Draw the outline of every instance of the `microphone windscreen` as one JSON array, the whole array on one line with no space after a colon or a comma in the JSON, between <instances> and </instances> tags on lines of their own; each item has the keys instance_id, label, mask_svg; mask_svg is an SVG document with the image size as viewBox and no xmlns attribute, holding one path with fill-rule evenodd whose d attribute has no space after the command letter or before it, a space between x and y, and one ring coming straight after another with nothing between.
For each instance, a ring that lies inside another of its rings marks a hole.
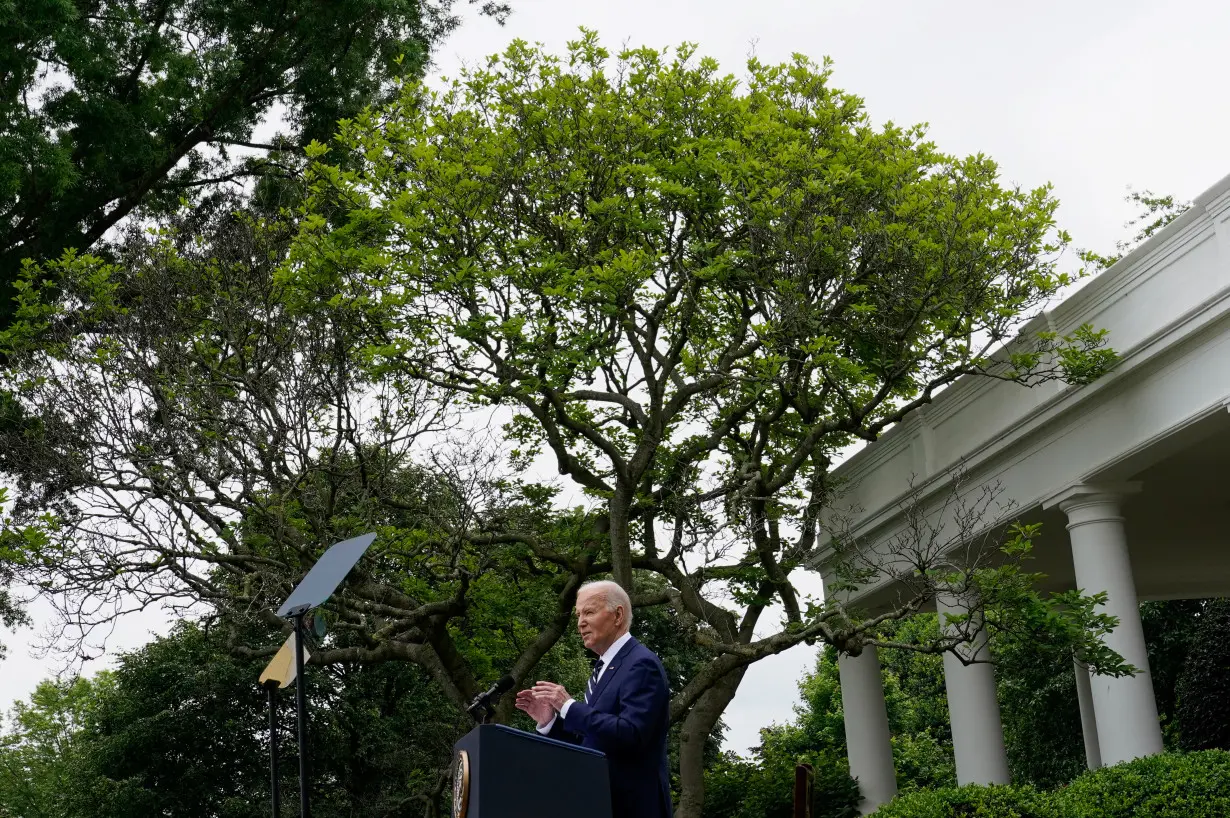
<instances>
[{"instance_id":1,"label":"microphone windscreen","mask_svg":"<svg viewBox=\"0 0 1230 818\"><path fill-rule=\"evenodd\" d=\"M498 680L495 687L495 691L497 695L500 695L514 687L515 681L511 675L505 675Z\"/></svg>"}]
</instances>

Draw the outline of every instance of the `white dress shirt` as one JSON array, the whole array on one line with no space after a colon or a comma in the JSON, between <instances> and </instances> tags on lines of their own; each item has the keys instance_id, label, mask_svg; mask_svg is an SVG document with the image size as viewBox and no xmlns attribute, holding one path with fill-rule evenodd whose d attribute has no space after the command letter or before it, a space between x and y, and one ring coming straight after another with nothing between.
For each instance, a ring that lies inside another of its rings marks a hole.
<instances>
[{"instance_id":1,"label":"white dress shirt","mask_svg":"<svg viewBox=\"0 0 1230 818\"><path fill-rule=\"evenodd\" d=\"M633 637L627 632L615 640L600 657L602 664L597 677L594 681L595 691L602 677L606 673L612 662L626 643ZM562 707L557 715L545 725L537 728L538 732L545 734L549 733L558 717L566 717L568 711L575 699L570 698Z\"/></svg>"}]
</instances>

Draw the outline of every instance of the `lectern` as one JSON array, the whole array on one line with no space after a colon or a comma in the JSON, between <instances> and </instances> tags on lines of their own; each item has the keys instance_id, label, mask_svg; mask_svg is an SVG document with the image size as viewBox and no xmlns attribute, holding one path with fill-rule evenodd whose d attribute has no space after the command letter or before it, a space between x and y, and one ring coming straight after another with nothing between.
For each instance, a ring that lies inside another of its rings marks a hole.
<instances>
[{"instance_id":1,"label":"lectern","mask_svg":"<svg viewBox=\"0 0 1230 818\"><path fill-rule=\"evenodd\" d=\"M500 725L480 725L455 744L453 766L453 818L611 818L611 806L607 762L603 753Z\"/></svg>"}]
</instances>

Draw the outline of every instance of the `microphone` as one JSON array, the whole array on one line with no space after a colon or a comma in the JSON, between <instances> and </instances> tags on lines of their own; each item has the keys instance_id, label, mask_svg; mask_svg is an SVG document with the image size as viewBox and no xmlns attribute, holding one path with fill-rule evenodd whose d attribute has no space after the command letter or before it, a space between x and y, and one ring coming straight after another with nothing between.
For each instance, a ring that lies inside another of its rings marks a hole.
<instances>
[{"instance_id":1,"label":"microphone","mask_svg":"<svg viewBox=\"0 0 1230 818\"><path fill-rule=\"evenodd\" d=\"M473 717L478 718L477 711L482 710L490 711L492 707L491 702L501 696L515 685L515 681L511 675L504 675L486 691L476 696L467 708L467 712Z\"/></svg>"}]
</instances>

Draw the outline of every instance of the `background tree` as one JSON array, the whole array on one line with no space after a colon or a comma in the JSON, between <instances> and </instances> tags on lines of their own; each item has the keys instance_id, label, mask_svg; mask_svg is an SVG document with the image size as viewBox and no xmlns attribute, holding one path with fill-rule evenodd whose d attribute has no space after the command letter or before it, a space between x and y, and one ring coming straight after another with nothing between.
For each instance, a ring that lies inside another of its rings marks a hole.
<instances>
[{"instance_id":1,"label":"background tree","mask_svg":"<svg viewBox=\"0 0 1230 818\"><path fill-rule=\"evenodd\" d=\"M707 818L791 818L794 814L793 793L796 765L806 763L813 767L813 795L811 815L815 818L852 818L858 814L858 805L861 799L857 783L850 777L845 759L827 750L804 753L786 753L772 743L772 733L765 731L765 743L754 749L750 760L729 752L707 771L706 797L703 814Z\"/></svg>"},{"instance_id":2,"label":"background tree","mask_svg":"<svg viewBox=\"0 0 1230 818\"><path fill-rule=\"evenodd\" d=\"M269 814L265 695L254 684L264 662L235 659L217 633L189 624L120 659L117 669L94 679L42 684L28 705L17 706L16 729L8 731L0 755L0 804L14 815L66 818L132 818L149 815L258 817ZM315 809L324 816L439 816L443 776L462 718L420 668L403 662L374 665L343 664L308 676L314 705L312 763L318 786ZM297 792L293 707L282 707L283 790Z\"/></svg>"},{"instance_id":3,"label":"background tree","mask_svg":"<svg viewBox=\"0 0 1230 818\"><path fill-rule=\"evenodd\" d=\"M14 286L23 259L50 260L70 247L85 252L130 214L176 208L182 198L206 201L227 183L285 174L297 166L303 144L330 137L338 121L385 97L394 78L421 76L433 47L457 25L452 0L296 0L289 2L208 0L51 0L5 4L0 23L0 327L12 320ZM262 142L253 133L266 119L281 120L281 134ZM507 3L485 2L482 11L501 19L508 11Z\"/></svg>"},{"instance_id":4,"label":"background tree","mask_svg":"<svg viewBox=\"0 0 1230 818\"><path fill-rule=\"evenodd\" d=\"M1211 600L1192 599L1144 602L1140 607L1154 693L1162 726L1164 744L1168 750L1182 749L1181 728L1178 719L1179 687L1197 645L1202 638L1207 615L1212 612ZM1208 678L1217 678L1215 670Z\"/></svg>"},{"instance_id":5,"label":"background tree","mask_svg":"<svg viewBox=\"0 0 1230 818\"><path fill-rule=\"evenodd\" d=\"M1029 784L1046 789L1066 784L1087 769L1075 673L1070 653L1038 646L1031 650L1026 645L1016 644L995 650L997 688L1010 774L1014 783Z\"/></svg>"},{"instance_id":6,"label":"background tree","mask_svg":"<svg viewBox=\"0 0 1230 818\"><path fill-rule=\"evenodd\" d=\"M78 798L75 815L105 818L160 814L183 816L258 816L268 814L268 775L264 694L254 684L264 661L235 659L218 633L188 625L125 657L116 672L114 690L105 697L75 739L78 776L90 785L73 788ZM313 712L311 747L315 811L324 816L435 816L439 813L444 767L465 719L420 667L408 663L340 664L307 676ZM293 708L284 694L282 711L283 793L298 791Z\"/></svg>"},{"instance_id":7,"label":"background tree","mask_svg":"<svg viewBox=\"0 0 1230 818\"><path fill-rule=\"evenodd\" d=\"M116 227L132 216L154 217L180 208L186 200L203 213L225 205L236 191L255 191L257 201L275 209L293 199L294 177L303 166L303 145L330 137L338 120L388 96L395 79L422 76L433 49L459 24L452 0L293 0L286 2L215 0L49 0L0 4L0 329L11 323L22 263L55 259L67 249L107 253ZM24 621L12 594L14 565L0 548L0 622L9 628ZM0 395L0 423L27 430L18 403ZM485 0L481 12L502 21L510 10L507 3ZM41 267L43 275L53 275L56 267Z\"/></svg>"},{"instance_id":8,"label":"background tree","mask_svg":"<svg viewBox=\"0 0 1230 818\"><path fill-rule=\"evenodd\" d=\"M92 712L75 733L64 759L76 782L67 792L67 816L209 815L252 816L267 814L268 768L261 731L265 697L252 681L261 669L257 662L239 662L219 651L217 643L195 625L181 625L168 637L158 639L123 657L110 677L110 689L97 697ZM285 756L293 745L287 732L282 742ZM319 689L314 689L313 699L319 700Z\"/></svg>"},{"instance_id":9,"label":"background tree","mask_svg":"<svg viewBox=\"0 0 1230 818\"><path fill-rule=\"evenodd\" d=\"M75 770L70 760L74 735L88 718L98 698L112 683L110 676L102 673L96 680L74 679L63 682L44 682L37 687L27 703L17 702L11 715L11 722L0 738L0 814L33 818L61 818L67 814L69 801L78 783Z\"/></svg>"}]
</instances>

